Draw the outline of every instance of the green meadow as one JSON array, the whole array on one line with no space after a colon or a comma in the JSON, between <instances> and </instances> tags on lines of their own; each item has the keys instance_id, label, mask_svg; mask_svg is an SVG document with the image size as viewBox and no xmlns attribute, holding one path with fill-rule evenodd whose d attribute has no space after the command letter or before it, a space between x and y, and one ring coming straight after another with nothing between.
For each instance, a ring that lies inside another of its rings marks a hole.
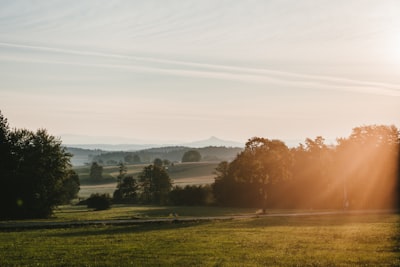
<instances>
[{"instance_id":1,"label":"green meadow","mask_svg":"<svg viewBox=\"0 0 400 267\"><path fill-rule=\"evenodd\" d=\"M348 215L280 217L265 217L224 221L165 223L154 223L126 226L111 226L107 225L57 229L24 230L0 232L0 252L1 266L400 266L400 247L399 230L400 214L378 214ZM76 219L79 213L101 215L97 212L86 211L75 211L66 209L64 213L60 211L55 215L64 220L68 220L68 212L72 214L72 219ZM152 207L142 211L142 216L162 216L170 211ZM221 210L215 209L213 215L250 213L250 210ZM200 210L196 213L206 215L206 210ZM141 212L137 209L133 209L136 215ZM119 211L128 213L128 208ZM117 219L123 215L114 214ZM108 217L113 213L110 209Z\"/></svg>"},{"instance_id":2,"label":"green meadow","mask_svg":"<svg viewBox=\"0 0 400 267\"><path fill-rule=\"evenodd\" d=\"M256 215L257 209L245 208L211 207L203 206L194 207L192 206L166 206L144 205L113 205L111 209L106 210L94 211L84 206L69 206L63 206L56 210L52 218L40 220L44 222L61 221L72 221L95 220L113 220L136 219L148 219L167 218L175 214L179 217L202 217L225 216L250 215ZM279 210L274 212L280 212Z\"/></svg>"}]
</instances>

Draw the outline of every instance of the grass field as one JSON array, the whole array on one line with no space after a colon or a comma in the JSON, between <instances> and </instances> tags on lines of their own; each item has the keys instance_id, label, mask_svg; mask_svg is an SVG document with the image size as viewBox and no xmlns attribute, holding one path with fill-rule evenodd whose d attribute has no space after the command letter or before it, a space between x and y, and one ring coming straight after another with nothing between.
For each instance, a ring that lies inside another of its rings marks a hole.
<instances>
[{"instance_id":1,"label":"grass field","mask_svg":"<svg viewBox=\"0 0 400 267\"><path fill-rule=\"evenodd\" d=\"M284 217L268 217L253 219L200 223L178 223L151 224L128 226L106 226L43 230L31 230L8 232L0 232L0 254L1 266L396 266L400 265L399 215L334 215L328 216Z\"/></svg>"},{"instance_id":2,"label":"grass field","mask_svg":"<svg viewBox=\"0 0 400 267\"><path fill-rule=\"evenodd\" d=\"M162 206L140 205L114 205L110 210L94 211L84 206L65 206L55 211L54 217L48 220L64 221L97 220L110 220L121 219L144 218L163 218L168 217L172 214L176 214L181 217L197 217L220 216L245 215L251 214L254 215L257 210L249 208L234 208L198 206Z\"/></svg>"},{"instance_id":3,"label":"grass field","mask_svg":"<svg viewBox=\"0 0 400 267\"><path fill-rule=\"evenodd\" d=\"M217 162L199 162L197 163L179 163L168 167L168 173L173 182L174 185L184 186L187 185L195 185L210 184L214 182L215 175L213 173L218 164ZM112 195L116 187L116 178L119 174L117 166L104 166L103 173L104 180L100 183L94 183L89 180L89 169L88 165L83 167L76 167L74 170L78 173L82 185L79 194L79 198L87 198L93 193L108 193ZM146 165L127 165L128 171L127 175L133 175L135 178L141 172Z\"/></svg>"}]
</instances>

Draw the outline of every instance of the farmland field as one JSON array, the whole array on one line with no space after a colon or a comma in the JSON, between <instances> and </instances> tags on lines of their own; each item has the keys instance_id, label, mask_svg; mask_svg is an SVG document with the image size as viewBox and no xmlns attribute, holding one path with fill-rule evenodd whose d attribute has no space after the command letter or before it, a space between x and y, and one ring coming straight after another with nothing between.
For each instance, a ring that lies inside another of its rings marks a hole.
<instances>
[{"instance_id":1,"label":"farmland field","mask_svg":"<svg viewBox=\"0 0 400 267\"><path fill-rule=\"evenodd\" d=\"M219 162L199 162L197 163L179 163L168 167L168 173L173 182L174 185L184 186L187 185L195 185L210 184L214 182L215 175L213 173ZM108 193L112 195L116 187L116 178L118 174L118 166L108 166L104 167L103 174L104 180L99 183L94 183L89 180L89 166L83 167L76 167L75 170L78 174L82 183L79 195L80 198L87 198L93 193ZM136 177L146 165L127 165L128 170L127 174Z\"/></svg>"},{"instance_id":2,"label":"farmland field","mask_svg":"<svg viewBox=\"0 0 400 267\"><path fill-rule=\"evenodd\" d=\"M400 266L399 215L393 214L370 215L344 215L285 217L269 217L228 221L217 221L197 223L171 223L124 226L96 226L77 228L0 232L0 257L3 266Z\"/></svg>"}]
</instances>

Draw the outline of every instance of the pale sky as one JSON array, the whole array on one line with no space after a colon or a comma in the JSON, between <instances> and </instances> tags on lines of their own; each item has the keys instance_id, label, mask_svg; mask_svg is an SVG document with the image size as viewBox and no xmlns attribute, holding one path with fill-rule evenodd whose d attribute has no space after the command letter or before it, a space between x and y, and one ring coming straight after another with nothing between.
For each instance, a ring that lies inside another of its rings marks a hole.
<instances>
[{"instance_id":1,"label":"pale sky","mask_svg":"<svg viewBox=\"0 0 400 267\"><path fill-rule=\"evenodd\" d=\"M168 0L124 1L110 0L48 1L0 0L0 109L12 127L32 129L46 128L51 134L62 137L65 143L99 143L191 141L217 136L223 139L243 142L254 136L284 139L302 139L321 135L328 139L348 136L353 127L369 124L394 124L400 128L400 1L336 0L293 1L284 0L268 1Z\"/></svg>"}]
</instances>

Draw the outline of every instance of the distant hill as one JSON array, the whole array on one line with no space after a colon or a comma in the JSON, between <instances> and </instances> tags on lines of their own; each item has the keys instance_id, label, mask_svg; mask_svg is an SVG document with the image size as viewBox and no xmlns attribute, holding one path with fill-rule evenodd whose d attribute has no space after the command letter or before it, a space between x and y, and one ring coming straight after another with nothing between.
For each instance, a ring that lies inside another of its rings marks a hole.
<instances>
[{"instance_id":1,"label":"distant hill","mask_svg":"<svg viewBox=\"0 0 400 267\"><path fill-rule=\"evenodd\" d=\"M244 144L238 142L223 140L216 137L211 137L207 139L179 145L159 145L121 144L117 145L113 144L92 144L66 145L67 149L73 156L71 161L74 166L81 166L95 161L99 161L106 165L114 165L121 161L124 161L125 157L129 155L133 156L137 154L140 158L140 163L151 163L155 158L166 159L172 162L179 162L186 151L195 148L200 152L203 161L221 161L225 160L229 161L235 158L236 155L244 149ZM296 147L305 140L294 139L283 140L288 147ZM326 144L334 144L335 140L327 139Z\"/></svg>"},{"instance_id":2,"label":"distant hill","mask_svg":"<svg viewBox=\"0 0 400 267\"><path fill-rule=\"evenodd\" d=\"M74 166L81 166L86 164L92 162L92 161L94 157L106 152L98 149L86 149L71 147L66 147L67 151L73 155L71 159L71 164Z\"/></svg>"},{"instance_id":3,"label":"distant hill","mask_svg":"<svg viewBox=\"0 0 400 267\"><path fill-rule=\"evenodd\" d=\"M115 164L116 162L125 161L127 156L133 156L137 155L140 159L140 163L152 163L154 159L159 158L163 160L168 160L172 162L180 162L184 153L194 148L191 147L174 146L172 147L165 147L153 148L137 151L115 151L103 153L94 157L93 156L93 160L105 164ZM211 146L209 147L197 148L202 157L202 161L229 161L234 159L238 153L240 153L244 148L223 147L219 147Z\"/></svg>"},{"instance_id":4,"label":"distant hill","mask_svg":"<svg viewBox=\"0 0 400 267\"><path fill-rule=\"evenodd\" d=\"M109 151L77 148L71 147L67 147L67 151L74 155L72 156L71 163L75 166L81 166L96 161L101 163L104 165L116 165L120 161L124 162L126 158L130 156L133 158L136 154L141 159L136 164L148 163L152 163L156 157L164 160L168 160L172 162L177 162L181 161L183 154L189 150L193 149L192 147L176 146L171 147L163 147L153 148L136 151ZM211 146L209 147L199 148L195 149L198 150L202 156L202 161L229 161L235 158L237 154L241 152L244 148L236 147L221 147Z\"/></svg>"},{"instance_id":5,"label":"distant hill","mask_svg":"<svg viewBox=\"0 0 400 267\"><path fill-rule=\"evenodd\" d=\"M218 138L214 136L211 137L207 139L193 142L189 143L182 144L182 146L197 148L215 146L234 147L244 147L244 143L239 143L239 142L223 140Z\"/></svg>"},{"instance_id":6,"label":"distant hill","mask_svg":"<svg viewBox=\"0 0 400 267\"><path fill-rule=\"evenodd\" d=\"M169 146L167 145L146 144L68 144L67 147L82 148L80 149L92 150L113 151L136 151L156 147Z\"/></svg>"},{"instance_id":7,"label":"distant hill","mask_svg":"<svg viewBox=\"0 0 400 267\"><path fill-rule=\"evenodd\" d=\"M111 143L106 143L90 144L92 143L84 144L76 144L69 142L65 146L70 147L93 150L116 151L136 151L154 148L180 146L196 148L212 146L229 147L244 147L244 143L237 142L220 139L213 136L207 139L193 142L185 143L175 143L173 144L169 143L159 144L128 143L115 144ZM75 139L66 139L71 141Z\"/></svg>"}]
</instances>

